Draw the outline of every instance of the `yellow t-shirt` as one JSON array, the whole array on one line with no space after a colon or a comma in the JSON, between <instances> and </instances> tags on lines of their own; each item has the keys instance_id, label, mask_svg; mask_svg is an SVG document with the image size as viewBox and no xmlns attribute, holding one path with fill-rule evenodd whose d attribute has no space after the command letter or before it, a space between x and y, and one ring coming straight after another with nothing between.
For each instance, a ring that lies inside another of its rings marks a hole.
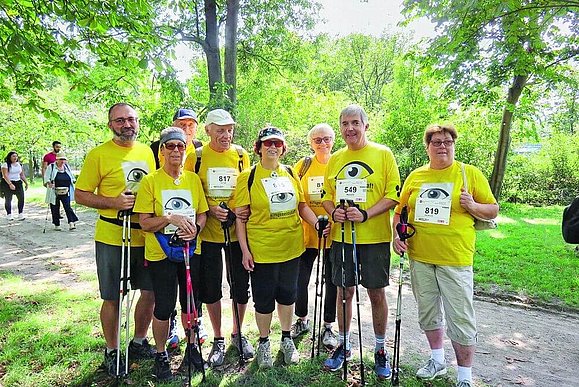
<instances>
[{"instance_id":1,"label":"yellow t-shirt","mask_svg":"<svg viewBox=\"0 0 579 387\"><path fill-rule=\"evenodd\" d=\"M255 168L255 173L250 195L248 188L248 179L252 168L245 169L238 177L235 193L235 199L236 207L250 206L251 214L246 224L248 244L255 263L279 263L288 261L299 256L305 251L303 239L303 230L298 210L298 204L305 201L301 187L297 180L297 173L292 171L295 178L290 175L284 166L280 166L274 171L267 170L258 163ZM272 174L278 176L272 178Z\"/></svg>"},{"instance_id":2,"label":"yellow t-shirt","mask_svg":"<svg viewBox=\"0 0 579 387\"><path fill-rule=\"evenodd\" d=\"M327 164L321 164L316 158L314 154L311 158L311 164L310 166L300 181L304 195L305 201L315 214L316 216L323 215L329 216L322 205L321 194L323 189L324 175ZM318 248L318 233L310 224L303 220L302 219L303 230L304 228L305 246L307 248ZM305 158L303 158L297 162L294 168L295 171L300 171L304 162ZM331 240L328 240L325 246L329 248L331 244Z\"/></svg>"},{"instance_id":3,"label":"yellow t-shirt","mask_svg":"<svg viewBox=\"0 0 579 387\"><path fill-rule=\"evenodd\" d=\"M198 174L201 180L206 197L209 206L215 206L224 201L230 209L235 208L234 191L237 178L239 174L239 154L235 146L232 145L227 151L221 152L215 151L207 144L202 147L201 160ZM218 243L224 243L224 234L219 220L208 213L206 225L200 236L203 241ZM248 168L250 165L250 160L247 152L243 149L242 168ZM189 168L194 168L196 161L196 155L192 155L193 162L186 163L185 169L195 172ZM234 229L234 225L230 229L231 241L237 241Z\"/></svg>"},{"instance_id":4,"label":"yellow t-shirt","mask_svg":"<svg viewBox=\"0 0 579 387\"><path fill-rule=\"evenodd\" d=\"M441 170L431 169L428 164L411 172L404 184L399 203L395 210L397 214L401 212L403 207L408 206L408 221L416 228L416 234L408 240L408 255L414 260L430 264L454 266L472 266L476 239L473 217L460 205L460 195L463 182L460 163L456 161L449 167ZM480 170L473 166L464 164L469 188L474 200L478 203L496 203L488 182Z\"/></svg>"},{"instance_id":5,"label":"yellow t-shirt","mask_svg":"<svg viewBox=\"0 0 579 387\"><path fill-rule=\"evenodd\" d=\"M341 189L350 193L354 192L358 195L365 190L365 198L361 197L356 203L362 209L367 210L384 198L398 201L397 191L400 187L400 180L398 167L393 154L389 148L383 145L372 142L368 142L364 148L355 151L344 148L336 152L331 156L326 169L322 199L331 201L339 204L339 196L336 191L337 184L341 179ZM356 223L356 244L369 244L391 242L390 215L388 211L372 218L363 223ZM332 240L341 242L341 227L332 227ZM351 243L351 235L350 222L346 222L345 242Z\"/></svg>"},{"instance_id":6,"label":"yellow t-shirt","mask_svg":"<svg viewBox=\"0 0 579 387\"><path fill-rule=\"evenodd\" d=\"M201 182L198 176L192 172L184 171L181 176L179 186L174 183L174 178L167 174L162 167L144 178L141 184L140 190L135 203L134 211L138 213L152 213L156 216L161 216L168 211L175 210L186 210L190 208L195 209L195 215L208 211L208 207L203 190ZM145 256L148 261L158 261L166 258L166 257L153 232L145 232Z\"/></svg>"},{"instance_id":7,"label":"yellow t-shirt","mask_svg":"<svg viewBox=\"0 0 579 387\"><path fill-rule=\"evenodd\" d=\"M155 169L155 163L153 153L149 147L137 142L131 147L122 147L110 140L91 150L86 157L78 179L76 183L76 188L84 191L91 192L107 197L115 197L128 190L137 193L139 189L139 185L144 176ZM118 246L122 245L122 227L99 219L96 221L95 240L106 244ZM141 230L133 229L131 233L131 246L144 246L144 238ZM117 219L118 209L98 209L99 216ZM131 222L138 223L138 216L132 216Z\"/></svg>"}]
</instances>

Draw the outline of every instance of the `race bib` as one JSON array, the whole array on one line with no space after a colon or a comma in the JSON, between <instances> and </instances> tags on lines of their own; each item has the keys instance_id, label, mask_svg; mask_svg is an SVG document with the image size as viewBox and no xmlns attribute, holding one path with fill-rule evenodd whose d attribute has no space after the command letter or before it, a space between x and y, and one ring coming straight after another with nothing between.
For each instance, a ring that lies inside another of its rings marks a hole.
<instances>
[{"instance_id":1,"label":"race bib","mask_svg":"<svg viewBox=\"0 0 579 387\"><path fill-rule=\"evenodd\" d=\"M293 184L291 182L289 177L285 176L279 176L281 177L265 178L261 179L267 197L269 201L270 213L272 217L283 217L293 215L297 206L296 195Z\"/></svg>"},{"instance_id":2,"label":"race bib","mask_svg":"<svg viewBox=\"0 0 579 387\"><path fill-rule=\"evenodd\" d=\"M308 178L308 194L311 196L315 196L319 198L321 197L321 194L323 189L324 177L322 176L314 176Z\"/></svg>"},{"instance_id":3,"label":"race bib","mask_svg":"<svg viewBox=\"0 0 579 387\"><path fill-rule=\"evenodd\" d=\"M451 202L451 196L454 184L452 183L424 183L421 187L416 201L414 219L415 222L431 223L436 224L448 225L450 220Z\"/></svg>"},{"instance_id":4,"label":"race bib","mask_svg":"<svg viewBox=\"0 0 579 387\"><path fill-rule=\"evenodd\" d=\"M336 181L336 197L337 201L344 200L350 200L356 203L366 203L367 183L366 179L340 179Z\"/></svg>"},{"instance_id":5,"label":"race bib","mask_svg":"<svg viewBox=\"0 0 579 387\"><path fill-rule=\"evenodd\" d=\"M210 190L234 190L236 185L237 174L237 170L233 168L209 168L207 172L209 187Z\"/></svg>"}]
</instances>

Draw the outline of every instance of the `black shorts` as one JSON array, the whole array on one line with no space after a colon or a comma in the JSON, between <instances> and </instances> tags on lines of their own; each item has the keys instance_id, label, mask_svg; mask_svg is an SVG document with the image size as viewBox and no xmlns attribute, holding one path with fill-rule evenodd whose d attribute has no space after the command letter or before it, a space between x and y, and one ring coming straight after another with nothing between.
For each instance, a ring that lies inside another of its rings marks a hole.
<instances>
[{"instance_id":1,"label":"black shorts","mask_svg":"<svg viewBox=\"0 0 579 387\"><path fill-rule=\"evenodd\" d=\"M360 284L367 289L377 289L389 286L390 251L390 243L365 244L356 244L359 269L360 271ZM355 274L352 251L353 249L353 244L344 243L344 251L345 273L342 273L342 243L333 241L331 246L330 257L332 264L332 281L337 287L341 287L343 283L342 275L345 274L345 286L350 287L355 285Z\"/></svg>"},{"instance_id":2,"label":"black shorts","mask_svg":"<svg viewBox=\"0 0 579 387\"><path fill-rule=\"evenodd\" d=\"M206 304L211 304L216 302L222 298L223 253L225 252L226 245L223 243L203 242L201 243L200 270L200 293L201 301ZM230 296L236 303L243 304L247 304L249 297L249 274L244 268L242 264L242 254L239 242L231 242L231 268L227 267L231 272L235 286L232 286L230 278L227 278L230 288ZM226 266L228 264L226 259Z\"/></svg>"},{"instance_id":3,"label":"black shorts","mask_svg":"<svg viewBox=\"0 0 579 387\"><path fill-rule=\"evenodd\" d=\"M182 313L187 313L187 301L186 272L185 263L178 263L172 262L165 258L160 261L148 261L148 270L153 286L153 291L155 295L155 305L153 314L158 320L165 321L169 319L175 308L177 296L177 289L179 289L179 299ZM199 261L198 256L193 255L190 259L190 270L193 292L189 309L193 312L194 305L193 300L198 296L199 282L198 274L199 272Z\"/></svg>"},{"instance_id":4,"label":"black shorts","mask_svg":"<svg viewBox=\"0 0 579 387\"><path fill-rule=\"evenodd\" d=\"M299 265L299 256L286 262L265 264L255 263L251 278L252 291L254 302L254 308L257 313L264 314L268 314L274 311L276 302L282 305L291 305L295 303L297 295L297 288Z\"/></svg>"}]
</instances>

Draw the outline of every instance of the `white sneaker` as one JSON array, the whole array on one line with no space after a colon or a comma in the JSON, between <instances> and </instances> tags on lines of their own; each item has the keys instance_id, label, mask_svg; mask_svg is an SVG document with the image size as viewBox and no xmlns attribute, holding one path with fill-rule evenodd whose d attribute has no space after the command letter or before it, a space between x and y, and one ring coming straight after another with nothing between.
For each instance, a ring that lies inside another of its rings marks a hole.
<instances>
[{"instance_id":1,"label":"white sneaker","mask_svg":"<svg viewBox=\"0 0 579 387\"><path fill-rule=\"evenodd\" d=\"M56 231L62 231L62 230L61 226L56 226L55 224L54 229Z\"/></svg>"},{"instance_id":2,"label":"white sneaker","mask_svg":"<svg viewBox=\"0 0 579 387\"><path fill-rule=\"evenodd\" d=\"M75 230L76 228L75 224L74 222L70 222L69 225L69 230Z\"/></svg>"},{"instance_id":3,"label":"white sneaker","mask_svg":"<svg viewBox=\"0 0 579 387\"><path fill-rule=\"evenodd\" d=\"M19 213L21 214L18 214L18 220L22 221L23 220L25 219L25 215L24 217L23 213Z\"/></svg>"},{"instance_id":4,"label":"white sneaker","mask_svg":"<svg viewBox=\"0 0 579 387\"><path fill-rule=\"evenodd\" d=\"M335 334L329 326L326 326L323 332L322 337L322 344L326 347L332 349L336 348L338 344L338 342L337 338Z\"/></svg>"},{"instance_id":5,"label":"white sneaker","mask_svg":"<svg viewBox=\"0 0 579 387\"><path fill-rule=\"evenodd\" d=\"M430 380L434 379L437 376L446 374L447 372L446 364L442 364L431 358L430 358L425 366L424 366L417 371L416 376L421 379Z\"/></svg>"},{"instance_id":6,"label":"white sneaker","mask_svg":"<svg viewBox=\"0 0 579 387\"><path fill-rule=\"evenodd\" d=\"M282 341L280 346L280 350L282 351L284 358L284 362L286 365L295 364L299 362L300 356L297 350L293 341L290 337L285 337Z\"/></svg>"},{"instance_id":7,"label":"white sneaker","mask_svg":"<svg viewBox=\"0 0 579 387\"><path fill-rule=\"evenodd\" d=\"M273 359L271 353L270 344L269 340L263 343L259 343L257 348L256 361L259 368L269 368L273 367Z\"/></svg>"},{"instance_id":8,"label":"white sneaker","mask_svg":"<svg viewBox=\"0 0 579 387\"><path fill-rule=\"evenodd\" d=\"M12 214L8 214L10 215L7 215L7 219L8 221L12 221L14 220L14 216Z\"/></svg>"}]
</instances>

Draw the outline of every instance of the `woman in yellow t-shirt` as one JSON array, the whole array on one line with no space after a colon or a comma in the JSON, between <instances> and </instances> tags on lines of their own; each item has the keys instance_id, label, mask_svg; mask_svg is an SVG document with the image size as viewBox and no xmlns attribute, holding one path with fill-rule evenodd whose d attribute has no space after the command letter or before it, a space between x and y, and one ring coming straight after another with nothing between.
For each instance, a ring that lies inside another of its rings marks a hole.
<instances>
[{"instance_id":1,"label":"woman in yellow t-shirt","mask_svg":"<svg viewBox=\"0 0 579 387\"><path fill-rule=\"evenodd\" d=\"M326 167L334 144L335 133L331 126L325 123L321 123L314 126L308 133L308 139L311 147L314 151L314 155L303 158L296 163L295 168L298 173L307 204L317 216L328 214L323 207L321 198ZM308 288L313 267L318 255L318 232L303 220L306 251L301 255L299 264L298 287L295 311L297 318L292 327L292 338L295 338L309 331L310 327L310 320L308 320ZM324 259L323 265L318 261L316 272L322 269L318 266L323 266L325 277L325 288L323 312L324 331L321 335L322 344L331 349L337 347L337 339L332 329L332 324L335 320L336 310L336 298L337 290L331 279L332 275L331 261L329 255L330 240L323 255Z\"/></svg>"},{"instance_id":2,"label":"woman in yellow t-shirt","mask_svg":"<svg viewBox=\"0 0 579 387\"><path fill-rule=\"evenodd\" d=\"M238 178L235 193L237 212L249 210L251 214L246 224L238 218L236 222L236 232L242 252L244 268L251 272L251 281L256 320L260 336L256 357L258 367L271 367L273 363L270 346L269 335L272 315L277 303L277 309L282 331L282 340L280 346L286 364L297 363L299 359L299 354L291 337L290 331L294 305L296 300L299 257L305 251L302 225L300 216L313 227L317 221L316 215L307 205L296 173L289 167L279 163L279 159L287 150L284 135L278 128L266 127L260 131L253 150L262 158L259 163L241 173Z\"/></svg>"},{"instance_id":3,"label":"woman in yellow t-shirt","mask_svg":"<svg viewBox=\"0 0 579 387\"><path fill-rule=\"evenodd\" d=\"M181 263L168 258L171 253L167 245L168 237L175 233L184 241L194 241L205 224L208 207L200 179L195 173L180 170L186 149L186 136L182 129L170 126L161 132L160 148L165 160L163 167L144 177L141 183L133 211L139 214L139 222L145 234L145 257L147 261L155 295L155 304L152 327L157 351L153 372L158 380L169 380L173 379L166 349L166 344L169 328L169 320L176 304L178 285L182 316L182 321L185 329L187 320L186 270L182 261L188 258L190 266L195 267L199 264L192 261L194 246L191 246L189 257L182 257L185 253L181 248L176 249L174 259L181 259ZM204 367L198 348L194 347L188 361L197 369ZM190 272L194 274L199 271L194 269ZM191 335L192 343L195 335Z\"/></svg>"},{"instance_id":4,"label":"woman in yellow t-shirt","mask_svg":"<svg viewBox=\"0 0 579 387\"><path fill-rule=\"evenodd\" d=\"M473 385L471 371L477 336L473 299L473 261L475 242L474 218L491 219L496 217L499 209L485 176L474 166L463 164L454 160L457 131L452 125L431 125L425 131L423 140L430 163L411 172L404 184L393 220L394 249L398 254L407 251L410 259L411 285L418 307L419 325L426 335L431 349L431 356L426 365L418 370L417 377L429 380L447 372L443 346L444 334L444 318L446 319L447 333L452 342L458 365L458 386L465 387ZM401 241L395 226L400 220L400 215L404 207L408 207L408 218L416 230L415 236L405 241Z\"/></svg>"}]
</instances>

